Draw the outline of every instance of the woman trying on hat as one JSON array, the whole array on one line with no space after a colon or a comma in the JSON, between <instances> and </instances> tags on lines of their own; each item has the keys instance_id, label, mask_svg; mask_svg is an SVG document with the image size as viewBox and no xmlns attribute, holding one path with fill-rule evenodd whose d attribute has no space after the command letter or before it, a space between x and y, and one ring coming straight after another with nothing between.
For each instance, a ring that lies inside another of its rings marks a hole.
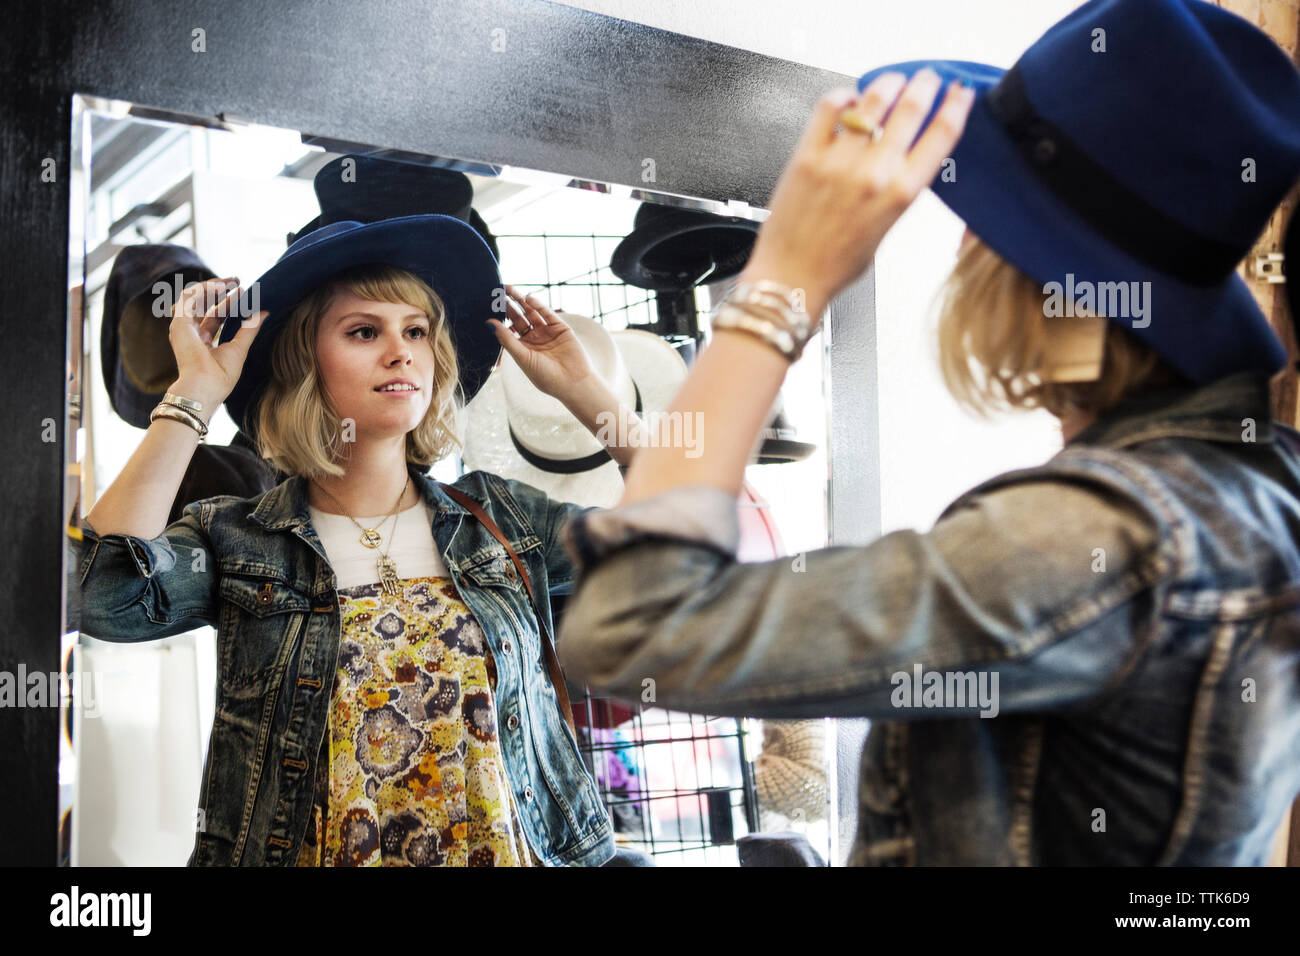
<instances>
[{"instance_id":1,"label":"woman trying on hat","mask_svg":"<svg viewBox=\"0 0 1300 956\"><path fill-rule=\"evenodd\" d=\"M600 865L614 854L611 823L577 748L551 638L550 596L570 591L573 567L556 534L580 506L556 502L526 484L476 470L448 487L432 480L426 470L458 445L454 403L475 393L504 346L538 388L560 399L593 431L602 412L625 414L630 428L641 424L595 374L573 331L548 308L501 285L492 254L470 227L445 215L420 215L373 222L330 223L297 240L235 307L239 292L218 279L188 288L169 330L180 374L128 465L87 516L82 547L83 629L95 636L124 642L159 638L207 624L218 628L217 708L200 795L200 827L190 865ZM223 496L189 504L180 520L165 527L166 509L211 414L221 402L286 480L258 498ZM609 449L622 465L631 449Z\"/></svg>"},{"instance_id":2,"label":"woman trying on hat","mask_svg":"<svg viewBox=\"0 0 1300 956\"><path fill-rule=\"evenodd\" d=\"M634 697L652 680L659 706L721 715L869 717L852 864L1264 864L1300 784L1300 435L1270 418L1269 381L1286 354L1234 270L1300 174L1300 74L1273 42L1249 23L1200 0L1095 0L1051 28L1009 71L962 62L908 63L875 71L821 100L782 176L737 292L670 409L702 416L704 456L653 445L632 463L620 507L575 518L564 536L584 567L558 642L569 674L615 696ZM837 546L767 563L737 564L733 503L754 438L788 368L834 295L863 272L890 226L928 184L969 226L939 317L943 371L958 396L985 406L1045 407L1061 418L1066 447L1042 466L1002 474L960 496L928 532L895 531L864 547Z\"/></svg>"}]
</instances>

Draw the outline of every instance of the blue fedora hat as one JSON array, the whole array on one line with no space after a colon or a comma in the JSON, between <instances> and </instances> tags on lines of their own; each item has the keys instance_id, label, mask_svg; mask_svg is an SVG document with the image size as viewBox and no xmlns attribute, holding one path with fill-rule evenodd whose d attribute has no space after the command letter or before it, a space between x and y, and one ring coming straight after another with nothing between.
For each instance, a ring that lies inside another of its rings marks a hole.
<instances>
[{"instance_id":1,"label":"blue fedora hat","mask_svg":"<svg viewBox=\"0 0 1300 956\"><path fill-rule=\"evenodd\" d=\"M406 269L426 282L444 302L459 367L459 381L466 403L482 386L501 348L486 319L491 317L494 294L501 284L496 261L486 243L469 224L447 215L427 214L388 219L366 224L350 220L328 224L296 240L254 284L241 292L239 312L225 321L219 342L229 341L238 332L242 320L259 308L269 313L250 347L239 381L224 403L234 422L251 438L256 439L256 403L269 378L272 347L293 307L319 285L348 267L365 263L383 263Z\"/></svg>"},{"instance_id":2,"label":"blue fedora hat","mask_svg":"<svg viewBox=\"0 0 1300 956\"><path fill-rule=\"evenodd\" d=\"M873 69L858 80L859 92L884 71L912 74L928 65L946 82L965 79L977 93L963 136L931 187L983 242L1030 277L1080 298L1107 290L1108 301L1122 304L1121 290L1143 294L1142 316L1129 304L1128 315L1107 315L1156 350L1168 363L1197 384L1248 369L1276 372L1286 361L1286 352L1236 269L1300 174L1300 72L1270 37L1245 20L1202 0L1091 0L1052 27L1008 70L966 61L912 61Z\"/></svg>"}]
</instances>

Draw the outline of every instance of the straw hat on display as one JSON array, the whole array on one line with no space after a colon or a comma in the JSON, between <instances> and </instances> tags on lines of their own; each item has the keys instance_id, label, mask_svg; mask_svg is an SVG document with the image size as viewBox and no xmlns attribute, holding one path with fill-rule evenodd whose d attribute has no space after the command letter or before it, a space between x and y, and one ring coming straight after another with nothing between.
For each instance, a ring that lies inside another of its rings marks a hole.
<instances>
[{"instance_id":1,"label":"straw hat on display","mask_svg":"<svg viewBox=\"0 0 1300 956\"><path fill-rule=\"evenodd\" d=\"M508 352L504 352L478 394L462 411L463 460L466 468L524 481L555 499L599 507L613 507L622 495L623 483L619 468L599 440L557 399L536 388ZM573 313L559 313L579 338L595 370L623 404L639 413L665 410L686 376L687 368L679 353L659 336L640 330L609 331L591 318Z\"/></svg>"}]
</instances>

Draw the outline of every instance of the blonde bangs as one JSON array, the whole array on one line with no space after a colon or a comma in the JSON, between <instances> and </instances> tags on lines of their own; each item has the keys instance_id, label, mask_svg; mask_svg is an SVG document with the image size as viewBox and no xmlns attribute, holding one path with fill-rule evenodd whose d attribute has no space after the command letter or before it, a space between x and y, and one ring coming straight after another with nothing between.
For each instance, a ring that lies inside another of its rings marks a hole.
<instances>
[{"instance_id":1,"label":"blonde bangs","mask_svg":"<svg viewBox=\"0 0 1300 956\"><path fill-rule=\"evenodd\" d=\"M406 436L406 460L426 468L462 445L455 429L459 369L443 302L425 282L406 270L383 264L363 264L342 272L323 283L294 307L272 349L270 377L256 411L259 453L283 474L315 478L344 475L343 422L325 397L316 355L316 339L320 323L337 292L348 292L369 300L409 305L425 312L430 317L430 333L427 339L435 357L433 394L425 417Z\"/></svg>"},{"instance_id":2,"label":"blonde bangs","mask_svg":"<svg viewBox=\"0 0 1300 956\"><path fill-rule=\"evenodd\" d=\"M938 293L938 352L940 369L947 388L962 406L983 418L995 411L1042 408L1060 417L1072 409L1085 414L1099 414L1144 388L1186 381L1153 350L1117 323L1105 320L1100 376L1090 381L1061 381L1066 366L1057 344L1078 331L1079 318L1046 316L1044 286L1011 265L976 237L960 253L957 264ZM1096 314L1078 310L1086 322Z\"/></svg>"}]
</instances>

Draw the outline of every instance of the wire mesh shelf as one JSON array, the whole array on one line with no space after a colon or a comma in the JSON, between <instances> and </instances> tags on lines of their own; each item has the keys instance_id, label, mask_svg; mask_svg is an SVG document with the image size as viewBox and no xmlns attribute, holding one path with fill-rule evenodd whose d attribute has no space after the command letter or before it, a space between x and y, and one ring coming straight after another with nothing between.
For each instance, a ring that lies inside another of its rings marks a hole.
<instances>
[{"instance_id":1,"label":"wire mesh shelf","mask_svg":"<svg viewBox=\"0 0 1300 956\"><path fill-rule=\"evenodd\" d=\"M715 854L719 848L734 847L736 837L759 830L758 808L745 721L669 711L652 706L624 704L583 690L572 697L580 750L610 814L618 843L649 854L663 863L726 862L735 855ZM502 271L521 294L540 294L553 309L587 315L611 330L641 328L661 336L691 360L701 339L695 290L660 294L624 284L611 270L608 263L623 236L597 233L494 233L501 250Z\"/></svg>"}]
</instances>

